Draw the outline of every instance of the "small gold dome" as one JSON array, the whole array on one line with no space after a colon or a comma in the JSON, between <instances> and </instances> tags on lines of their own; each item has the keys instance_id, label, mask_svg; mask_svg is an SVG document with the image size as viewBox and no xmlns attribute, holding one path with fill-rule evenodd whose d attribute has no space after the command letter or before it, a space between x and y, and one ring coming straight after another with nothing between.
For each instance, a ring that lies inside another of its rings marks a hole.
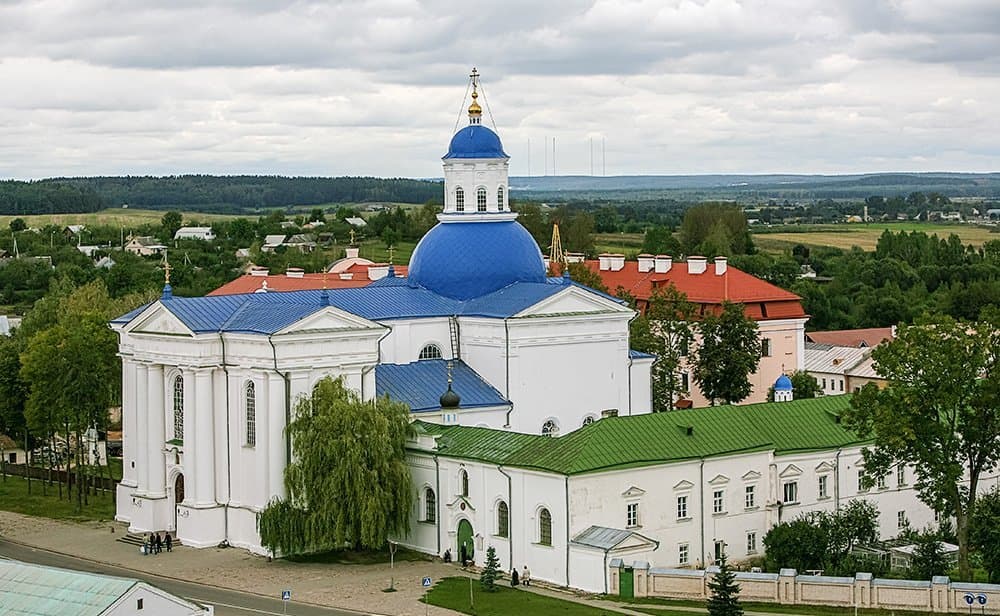
<instances>
[{"instance_id":1,"label":"small gold dome","mask_svg":"<svg viewBox=\"0 0 1000 616\"><path fill-rule=\"evenodd\" d=\"M477 103L478 96L478 92L474 90L471 95L473 100L469 107L468 111L470 115L481 115L482 111L481 106Z\"/></svg>"}]
</instances>

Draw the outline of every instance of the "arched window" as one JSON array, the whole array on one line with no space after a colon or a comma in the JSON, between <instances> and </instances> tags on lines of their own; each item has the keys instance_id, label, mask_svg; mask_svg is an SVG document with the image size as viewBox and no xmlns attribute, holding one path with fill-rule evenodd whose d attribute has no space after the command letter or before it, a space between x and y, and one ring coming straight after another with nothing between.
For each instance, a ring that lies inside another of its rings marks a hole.
<instances>
[{"instance_id":1,"label":"arched window","mask_svg":"<svg viewBox=\"0 0 1000 616\"><path fill-rule=\"evenodd\" d=\"M174 439L183 440L184 424L184 383L182 375L178 375L174 378L173 385L173 409Z\"/></svg>"},{"instance_id":2,"label":"arched window","mask_svg":"<svg viewBox=\"0 0 1000 616\"><path fill-rule=\"evenodd\" d=\"M460 487L461 491L460 494L464 497L469 497L469 480L468 473L464 469L460 471Z\"/></svg>"},{"instance_id":3,"label":"arched window","mask_svg":"<svg viewBox=\"0 0 1000 616\"><path fill-rule=\"evenodd\" d=\"M504 189L502 186L498 188L497 195L497 201L498 211L504 211Z\"/></svg>"},{"instance_id":4,"label":"arched window","mask_svg":"<svg viewBox=\"0 0 1000 616\"><path fill-rule=\"evenodd\" d=\"M429 487L425 489L424 498L424 522L435 523L436 521L436 496L433 490Z\"/></svg>"},{"instance_id":5,"label":"arched window","mask_svg":"<svg viewBox=\"0 0 1000 616\"><path fill-rule=\"evenodd\" d=\"M456 212L464 212L464 191L461 187L457 187L455 192L456 206Z\"/></svg>"},{"instance_id":6,"label":"arched window","mask_svg":"<svg viewBox=\"0 0 1000 616\"><path fill-rule=\"evenodd\" d=\"M256 412L255 385L252 381L247 383L245 390L246 429L246 445L253 447L256 443Z\"/></svg>"},{"instance_id":7,"label":"arched window","mask_svg":"<svg viewBox=\"0 0 1000 616\"><path fill-rule=\"evenodd\" d=\"M435 344L426 344L421 350L418 357L419 360L436 359L442 359L442 353L440 347Z\"/></svg>"},{"instance_id":8,"label":"arched window","mask_svg":"<svg viewBox=\"0 0 1000 616\"><path fill-rule=\"evenodd\" d=\"M548 420L543 423L541 434L545 436L553 436L557 435L559 429L554 420Z\"/></svg>"},{"instance_id":9,"label":"arched window","mask_svg":"<svg viewBox=\"0 0 1000 616\"><path fill-rule=\"evenodd\" d=\"M497 508L497 536L502 537L509 537L509 508L506 502L500 501Z\"/></svg>"},{"instance_id":10,"label":"arched window","mask_svg":"<svg viewBox=\"0 0 1000 616\"><path fill-rule=\"evenodd\" d=\"M481 187L477 190L477 212L483 212L487 211L487 193L485 188Z\"/></svg>"},{"instance_id":11,"label":"arched window","mask_svg":"<svg viewBox=\"0 0 1000 616\"><path fill-rule=\"evenodd\" d=\"M544 508L539 511L539 544L548 546L552 546L552 521L550 512Z\"/></svg>"},{"instance_id":12,"label":"arched window","mask_svg":"<svg viewBox=\"0 0 1000 616\"><path fill-rule=\"evenodd\" d=\"M583 421L582 425L585 426L589 425L593 423L594 423L595 419L593 416L587 415L583 420Z\"/></svg>"}]
</instances>

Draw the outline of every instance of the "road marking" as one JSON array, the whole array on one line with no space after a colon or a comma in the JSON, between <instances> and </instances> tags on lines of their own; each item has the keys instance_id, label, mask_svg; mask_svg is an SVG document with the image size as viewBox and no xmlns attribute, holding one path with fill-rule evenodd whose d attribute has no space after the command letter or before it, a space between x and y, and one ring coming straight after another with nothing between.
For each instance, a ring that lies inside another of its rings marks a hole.
<instances>
[{"instance_id":1,"label":"road marking","mask_svg":"<svg viewBox=\"0 0 1000 616\"><path fill-rule=\"evenodd\" d=\"M208 600L191 597L186 597L186 599L205 605L221 606L232 609L251 612L273 616L283 616L281 612L277 612L248 607Z\"/></svg>"}]
</instances>

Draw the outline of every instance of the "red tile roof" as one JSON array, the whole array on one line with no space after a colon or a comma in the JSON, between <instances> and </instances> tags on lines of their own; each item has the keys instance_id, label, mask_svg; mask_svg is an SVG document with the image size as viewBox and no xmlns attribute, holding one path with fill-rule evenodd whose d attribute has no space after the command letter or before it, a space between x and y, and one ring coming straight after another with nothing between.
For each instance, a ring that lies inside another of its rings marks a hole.
<instances>
[{"instance_id":1,"label":"red tile roof","mask_svg":"<svg viewBox=\"0 0 1000 616\"><path fill-rule=\"evenodd\" d=\"M893 326L882 328L871 328L842 330L820 331L806 333L806 339L812 342L837 346L859 348L863 346L873 347L885 341L890 341L895 338Z\"/></svg>"},{"instance_id":2,"label":"red tile roof","mask_svg":"<svg viewBox=\"0 0 1000 616\"><path fill-rule=\"evenodd\" d=\"M324 288L333 289L365 287L373 281L368 278L368 265L357 264L342 272L352 275L351 279L342 279L340 273L314 273L304 274L300 277L291 277L283 274L266 276L247 274L225 284L209 293L210 296L252 293L260 289L266 280L268 291L277 291L318 290ZM396 277L405 277L407 270L407 266L394 266Z\"/></svg>"},{"instance_id":3,"label":"red tile roof","mask_svg":"<svg viewBox=\"0 0 1000 616\"><path fill-rule=\"evenodd\" d=\"M625 261L623 269L617 271L601 270L599 260L586 260L585 265L599 276L612 294L620 287L636 298L641 310L656 288L672 284L692 302L700 305L699 313L703 315L706 311L717 312L723 301L745 304L747 315L757 321L807 317L802 307L800 299L797 295L728 265L724 273L717 275L715 263L707 262L705 272L698 274L690 273L686 261L674 261L667 273L639 272L637 261Z\"/></svg>"}]
</instances>

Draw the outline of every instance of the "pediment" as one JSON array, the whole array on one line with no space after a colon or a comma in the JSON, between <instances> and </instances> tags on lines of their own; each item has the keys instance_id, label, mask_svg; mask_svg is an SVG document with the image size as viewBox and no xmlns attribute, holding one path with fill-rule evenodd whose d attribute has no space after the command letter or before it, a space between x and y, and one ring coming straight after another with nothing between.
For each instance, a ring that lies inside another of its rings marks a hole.
<instances>
[{"instance_id":1,"label":"pediment","mask_svg":"<svg viewBox=\"0 0 1000 616\"><path fill-rule=\"evenodd\" d=\"M369 329L384 329L384 327L367 319L332 306L327 306L287 326L276 333L276 335L327 331Z\"/></svg>"},{"instance_id":2,"label":"pediment","mask_svg":"<svg viewBox=\"0 0 1000 616\"><path fill-rule=\"evenodd\" d=\"M673 486L674 491L688 490L692 489L695 485L691 482L686 480L682 480Z\"/></svg>"},{"instance_id":3,"label":"pediment","mask_svg":"<svg viewBox=\"0 0 1000 616\"><path fill-rule=\"evenodd\" d=\"M789 464L780 474L779 472L779 477L783 478L792 477L798 476L802 474L802 470L797 466L793 464Z\"/></svg>"},{"instance_id":4,"label":"pediment","mask_svg":"<svg viewBox=\"0 0 1000 616\"><path fill-rule=\"evenodd\" d=\"M645 491L640 488L636 486L630 486L627 490L622 493L622 496L628 498L640 497L644 495Z\"/></svg>"},{"instance_id":5,"label":"pediment","mask_svg":"<svg viewBox=\"0 0 1000 616\"><path fill-rule=\"evenodd\" d=\"M127 330L132 333L140 333L181 336L193 336L194 332L175 315L160 303L156 303L147 310L145 314L141 314L138 318L134 320L135 325Z\"/></svg>"},{"instance_id":6,"label":"pediment","mask_svg":"<svg viewBox=\"0 0 1000 616\"><path fill-rule=\"evenodd\" d=\"M714 477L707 483L714 486L727 484L729 482L729 478L721 474L719 474Z\"/></svg>"},{"instance_id":7,"label":"pediment","mask_svg":"<svg viewBox=\"0 0 1000 616\"><path fill-rule=\"evenodd\" d=\"M447 508L452 509L468 510L474 513L475 508L469 499L463 496L457 496L454 500L447 504Z\"/></svg>"},{"instance_id":8,"label":"pediment","mask_svg":"<svg viewBox=\"0 0 1000 616\"><path fill-rule=\"evenodd\" d=\"M516 317L548 316L566 314L601 313L619 313L631 311L628 307L583 288L569 285L566 289L539 302L517 314Z\"/></svg>"},{"instance_id":9,"label":"pediment","mask_svg":"<svg viewBox=\"0 0 1000 616\"><path fill-rule=\"evenodd\" d=\"M824 473L833 472L835 469L834 465L827 461L824 461L815 467L815 471L818 473Z\"/></svg>"},{"instance_id":10,"label":"pediment","mask_svg":"<svg viewBox=\"0 0 1000 616\"><path fill-rule=\"evenodd\" d=\"M647 549L651 547L655 548L657 544L655 541L637 533L632 533L625 539L613 547L610 551L619 552L632 550Z\"/></svg>"},{"instance_id":11,"label":"pediment","mask_svg":"<svg viewBox=\"0 0 1000 616\"><path fill-rule=\"evenodd\" d=\"M751 470L744 474L741 478L745 481L755 481L760 479L762 475L759 472Z\"/></svg>"}]
</instances>

